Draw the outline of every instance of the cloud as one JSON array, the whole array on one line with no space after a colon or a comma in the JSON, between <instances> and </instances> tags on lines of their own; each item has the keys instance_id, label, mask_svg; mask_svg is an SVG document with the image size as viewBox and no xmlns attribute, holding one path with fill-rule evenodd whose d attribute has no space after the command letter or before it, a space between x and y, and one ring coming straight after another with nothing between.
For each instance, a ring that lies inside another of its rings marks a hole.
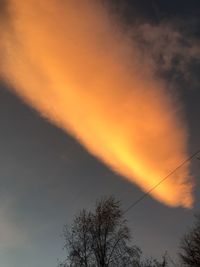
<instances>
[{"instance_id":1,"label":"cloud","mask_svg":"<svg viewBox=\"0 0 200 267\"><path fill-rule=\"evenodd\" d=\"M194 34L191 29L194 29L198 27L198 24L196 20L186 23L180 19L178 20L171 19L170 21L162 21L158 24L143 23L137 27L134 33L134 37L140 47L144 56L150 59L153 66L158 74L166 76L168 73L168 81L175 82L175 86L185 83L191 87L196 88L199 84L199 76L195 70L200 67L200 42L197 34ZM181 79L183 83L178 83Z\"/></svg>"},{"instance_id":2,"label":"cloud","mask_svg":"<svg viewBox=\"0 0 200 267\"><path fill-rule=\"evenodd\" d=\"M186 124L181 118L178 101L167 89L166 83L157 76L150 55L158 56L151 52L157 48L153 45L158 36L158 30L153 28L148 36L148 26L144 25L140 31L149 43L151 53L142 54L137 40L131 40L130 35L124 32L99 1L77 1L46 0L36 2L32 0L9 0L9 22L1 27L1 48L2 63L0 71L1 75L19 96L37 110L46 118L69 133L81 143L89 152L98 158L113 170L139 186L142 190L147 191L187 158L187 150L188 136ZM152 197L170 206L178 206L191 207L193 200L192 191L193 183L189 171L189 164L186 164L182 169L151 193ZM165 64L170 63L173 51L169 51ZM173 35L176 44L177 36ZM162 39L158 45L163 44Z\"/></svg>"}]
</instances>

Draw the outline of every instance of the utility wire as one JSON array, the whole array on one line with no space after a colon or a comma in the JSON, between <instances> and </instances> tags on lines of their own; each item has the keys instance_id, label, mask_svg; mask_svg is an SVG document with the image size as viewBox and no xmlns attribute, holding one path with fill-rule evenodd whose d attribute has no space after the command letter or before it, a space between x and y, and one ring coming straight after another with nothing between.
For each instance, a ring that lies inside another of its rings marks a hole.
<instances>
[{"instance_id":1,"label":"utility wire","mask_svg":"<svg viewBox=\"0 0 200 267\"><path fill-rule=\"evenodd\" d=\"M179 165L172 171L166 176L163 178L156 184L146 192L134 202L124 210L123 214L127 213L129 210L133 208L140 202L145 198L162 183L166 180L173 174L182 167L188 162L190 161L196 156L200 153L200 150L198 150Z\"/></svg>"}]
</instances>

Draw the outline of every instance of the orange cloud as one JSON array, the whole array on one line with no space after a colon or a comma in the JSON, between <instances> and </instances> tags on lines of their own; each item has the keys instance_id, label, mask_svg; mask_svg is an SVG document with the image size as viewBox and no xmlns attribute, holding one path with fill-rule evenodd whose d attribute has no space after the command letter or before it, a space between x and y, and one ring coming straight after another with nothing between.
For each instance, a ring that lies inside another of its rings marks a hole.
<instances>
[{"instance_id":1,"label":"orange cloud","mask_svg":"<svg viewBox=\"0 0 200 267\"><path fill-rule=\"evenodd\" d=\"M187 157L187 131L178 113L178 104L168 92L164 83L154 76L153 70L147 59L143 60L137 47L115 24L103 6L97 1L86 0L82 1L76 0L72 1L50 0L37 1L31 0L9 0L9 22L1 28L3 61L1 75L14 88L15 92L52 122L72 135L92 154L101 160L112 169L140 187L144 191L148 190L170 172ZM185 166L151 193L152 197L170 206L178 206L191 207L193 201L192 192L192 182L189 173L189 164Z\"/></svg>"}]
</instances>

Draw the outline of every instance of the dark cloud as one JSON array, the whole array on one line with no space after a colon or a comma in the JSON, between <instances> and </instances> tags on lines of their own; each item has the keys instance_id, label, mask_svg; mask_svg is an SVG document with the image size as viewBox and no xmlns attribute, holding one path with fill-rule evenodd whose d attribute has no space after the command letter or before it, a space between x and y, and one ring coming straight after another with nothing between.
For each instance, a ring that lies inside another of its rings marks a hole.
<instances>
[{"instance_id":1,"label":"dark cloud","mask_svg":"<svg viewBox=\"0 0 200 267\"><path fill-rule=\"evenodd\" d=\"M121 23L125 25L124 29L130 36L132 38L137 41L138 46L142 53L144 59L149 58L151 62L149 63L155 66L157 74L165 78L170 86L193 88L194 89L199 87L200 83L200 79L198 73L200 66L200 3L196 1L182 1L176 0L172 2L168 1L164 2L157 0L148 1L144 0L141 1L133 0L124 1L119 0L115 1L109 1L108 5L111 9L111 14L117 15Z\"/></svg>"},{"instance_id":2,"label":"dark cloud","mask_svg":"<svg viewBox=\"0 0 200 267\"><path fill-rule=\"evenodd\" d=\"M151 59L150 64L154 65L155 68L158 74L167 78L168 82L172 82L180 86L184 83L188 84L190 88L196 88L199 84L199 76L197 71L200 66L200 41L198 37L190 31L188 27L184 21L178 20L171 20L159 23L161 24L154 25L147 23L139 25L136 29L134 33L134 37L136 36L137 41L140 48L145 58L147 57ZM197 22L191 22L191 28L197 28L198 24Z\"/></svg>"}]
</instances>

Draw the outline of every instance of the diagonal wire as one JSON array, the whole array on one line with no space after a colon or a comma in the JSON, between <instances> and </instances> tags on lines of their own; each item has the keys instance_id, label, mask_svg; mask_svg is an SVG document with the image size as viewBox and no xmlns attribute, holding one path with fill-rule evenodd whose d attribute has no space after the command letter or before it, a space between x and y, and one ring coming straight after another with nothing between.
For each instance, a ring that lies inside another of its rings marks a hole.
<instances>
[{"instance_id":1,"label":"diagonal wire","mask_svg":"<svg viewBox=\"0 0 200 267\"><path fill-rule=\"evenodd\" d=\"M196 156L200 153L200 150L198 150L179 165L172 171L166 176L163 178L156 184L146 192L134 202L124 210L123 214L127 213L129 210L133 208L140 202L145 198L162 183L166 180L173 174L182 167L188 162L190 161Z\"/></svg>"}]
</instances>

